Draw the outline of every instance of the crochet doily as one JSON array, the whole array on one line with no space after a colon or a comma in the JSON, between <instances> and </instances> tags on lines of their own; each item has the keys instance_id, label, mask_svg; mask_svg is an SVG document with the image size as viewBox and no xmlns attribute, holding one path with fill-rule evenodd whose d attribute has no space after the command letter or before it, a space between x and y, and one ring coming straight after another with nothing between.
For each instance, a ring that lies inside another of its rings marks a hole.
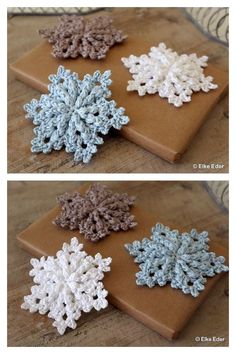
<instances>
[{"instance_id":1,"label":"crochet doily","mask_svg":"<svg viewBox=\"0 0 236 354\"><path fill-rule=\"evenodd\" d=\"M139 57L131 55L127 58L122 58L122 61L132 74L133 80L128 81L127 91L137 91L140 96L147 94L153 94L158 93L161 98L167 98L169 103L174 105L176 107L180 107L186 102L190 102L192 94L200 91L207 92L218 87L217 85L212 83L213 77L209 76L205 77L204 73L204 69L207 65L208 57L204 56L198 58L195 53L189 55L185 54L179 55L171 49L167 49L165 43L160 43L158 47L151 47L149 54L144 54Z\"/></svg>"},{"instance_id":2,"label":"crochet doily","mask_svg":"<svg viewBox=\"0 0 236 354\"><path fill-rule=\"evenodd\" d=\"M217 257L214 252L209 252L208 240L208 233L205 231L199 233L194 229L189 233L180 234L178 230L173 230L161 224L157 224L152 230L152 235L150 239L145 238L141 241L134 241L133 243L124 245L130 254L135 257L135 262L139 264L140 271L136 274L136 281L137 285L146 285L151 288L156 285L163 286L169 283L172 288L181 289L184 294L190 294L194 297L198 296L200 291L204 290L207 277L212 277L216 274L228 271L228 267L224 265L225 258L222 256Z\"/></svg>"},{"instance_id":3,"label":"crochet doily","mask_svg":"<svg viewBox=\"0 0 236 354\"><path fill-rule=\"evenodd\" d=\"M48 39L49 43L53 43L53 49L52 54L58 58L76 58L80 55L85 58L89 57L91 59L101 59L105 57L110 48L114 45L123 41L127 36L124 35L121 30L117 30L112 24L112 18L99 16L94 18L85 20L85 17L74 15L65 15L60 17L59 24L51 29L43 29L39 30L39 34Z\"/></svg>"},{"instance_id":4,"label":"crochet doily","mask_svg":"<svg viewBox=\"0 0 236 354\"><path fill-rule=\"evenodd\" d=\"M78 230L84 235L85 239L95 242L98 241L111 233L111 231L129 230L137 225L133 215L130 214L130 209L134 202L134 197L123 194L114 193L105 186L100 184L92 184L83 196L79 192L71 193L66 193L58 197L58 201L61 207L61 213L53 222L55 225L72 230Z\"/></svg>"},{"instance_id":5,"label":"crochet doily","mask_svg":"<svg viewBox=\"0 0 236 354\"><path fill-rule=\"evenodd\" d=\"M74 161L88 163L93 155L97 152L97 145L103 144L103 139L100 135L106 135L112 127L119 130L129 122L129 118L124 115L124 107L117 108L115 100L108 100L112 92L108 88L112 81L110 80L111 72L106 70L103 74L96 70L92 76L87 73L81 81L77 74L65 69L63 66L59 66L57 74L48 76L51 83L48 87L49 94L43 94L39 100L34 99L23 107L27 113L26 118L31 119L36 126L34 132L36 136L32 141L31 151L37 153L41 152L45 153L49 153L53 150L61 150L64 146L67 153L74 153Z\"/></svg>"},{"instance_id":6,"label":"crochet doily","mask_svg":"<svg viewBox=\"0 0 236 354\"><path fill-rule=\"evenodd\" d=\"M24 302L21 306L22 309L28 310L32 313L38 312L43 315L48 313L48 317L54 319L53 326L57 328L58 332L63 335L67 327L74 329L78 326L76 322L80 317L82 312L90 312L93 308L98 311L107 307L108 303L106 299L108 293L104 288L102 281L105 272L110 271L111 257L103 259L99 252L93 257L87 254L83 249L83 244L79 244L76 237L71 239L70 244L64 243L62 249L58 251L55 258L51 256L46 258L42 257L39 259L32 258L30 262L33 268L29 273L36 285L31 287L31 294L24 297Z\"/></svg>"}]
</instances>

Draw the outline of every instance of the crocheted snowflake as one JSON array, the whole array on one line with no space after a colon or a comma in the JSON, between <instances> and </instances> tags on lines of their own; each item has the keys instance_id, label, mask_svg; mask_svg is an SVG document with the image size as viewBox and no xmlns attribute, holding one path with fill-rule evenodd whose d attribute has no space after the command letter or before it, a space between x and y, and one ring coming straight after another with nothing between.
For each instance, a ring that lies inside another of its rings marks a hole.
<instances>
[{"instance_id":1,"label":"crocheted snowflake","mask_svg":"<svg viewBox=\"0 0 236 354\"><path fill-rule=\"evenodd\" d=\"M216 274L228 271L228 267L223 264L225 260L223 256L216 257L215 253L208 251L208 233L205 231L199 233L194 229L189 233L180 234L178 230L173 230L161 224L157 224L152 230L152 235L150 239L145 238L141 241L134 241L133 243L124 245L130 254L135 257L135 262L140 264L138 268L142 269L136 275L136 281L137 285L148 285L150 288L156 285L163 286L170 282L171 288L181 289L184 294L190 294L195 297L199 296L199 292L203 290L208 277L212 277Z\"/></svg>"},{"instance_id":2,"label":"crocheted snowflake","mask_svg":"<svg viewBox=\"0 0 236 354\"><path fill-rule=\"evenodd\" d=\"M61 213L53 222L55 225L72 230L78 229L85 237L87 239L94 242L98 241L111 233L111 231L127 230L136 226L137 224L134 220L134 216L130 214L129 210L134 203L134 197L131 197L126 194L122 194L114 193L105 186L98 184L92 184L83 196L79 192L71 193L66 193L58 197L58 201L61 207Z\"/></svg>"},{"instance_id":3,"label":"crocheted snowflake","mask_svg":"<svg viewBox=\"0 0 236 354\"><path fill-rule=\"evenodd\" d=\"M64 243L62 249L58 251L55 258L51 256L46 258L42 257L39 259L32 258L30 262L33 268L29 273L36 285L31 287L31 294L24 297L24 302L21 306L22 309L29 310L31 313L38 312L43 315L48 313L48 317L54 319L53 326L57 328L58 332L63 335L67 327L74 329L78 326L76 322L80 317L82 311L89 312L94 308L98 311L107 307L108 303L106 299L108 293L104 288L102 281L105 272L110 271L111 257L103 259L99 252L93 257L87 254L83 249L83 245L78 243L77 237L71 239L70 244Z\"/></svg>"},{"instance_id":4,"label":"crocheted snowflake","mask_svg":"<svg viewBox=\"0 0 236 354\"><path fill-rule=\"evenodd\" d=\"M39 34L48 39L49 43L53 43L53 49L52 54L57 58L76 58L80 55L85 58L89 57L91 59L101 59L105 57L110 48L114 45L123 41L127 36L123 35L122 31L115 28L112 24L112 19L108 17L97 16L97 17L90 19L85 19L84 17L75 15L67 16L69 15L63 15L60 19L58 25L50 29L43 29L39 30Z\"/></svg>"},{"instance_id":5,"label":"crocheted snowflake","mask_svg":"<svg viewBox=\"0 0 236 354\"><path fill-rule=\"evenodd\" d=\"M160 98L168 98L168 102L179 108L186 102L190 102L192 93L202 91L207 92L218 87L217 85L212 83L213 77L209 76L205 77L203 68L207 66L208 56L202 56L199 59L195 53L189 55L185 54L179 55L171 49L167 49L165 43L160 43L158 47L152 47L147 55L144 54L139 57L131 55L127 58L122 58L122 61L132 74L133 80L128 81L127 91L133 91L137 90L139 95L152 94L159 93Z\"/></svg>"},{"instance_id":6,"label":"crocheted snowflake","mask_svg":"<svg viewBox=\"0 0 236 354\"><path fill-rule=\"evenodd\" d=\"M34 132L36 136L31 142L32 146L31 151L37 153L41 152L45 153L49 153L53 150L60 150L65 146L66 152L74 153L74 160L88 163L97 150L97 145L103 144L103 139L100 134L106 135L112 127L119 130L128 123L129 119L124 113L124 107L116 108L116 104L114 100L106 100L112 95L108 87L112 82L110 79L111 71L105 71L102 75L99 71L95 71L93 75L85 75L82 81L79 79L77 74L65 69L63 66L59 66L57 74L48 76L51 83L48 87L50 94L43 94L39 100L34 99L23 107L27 113L26 118L31 119L36 126Z\"/></svg>"}]
</instances>

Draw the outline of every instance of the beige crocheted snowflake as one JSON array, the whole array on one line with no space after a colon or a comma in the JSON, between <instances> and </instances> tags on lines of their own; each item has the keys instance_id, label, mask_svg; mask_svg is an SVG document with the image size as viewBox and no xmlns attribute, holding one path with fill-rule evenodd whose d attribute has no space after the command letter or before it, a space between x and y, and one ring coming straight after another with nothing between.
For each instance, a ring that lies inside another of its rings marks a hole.
<instances>
[{"instance_id":1,"label":"beige crocheted snowflake","mask_svg":"<svg viewBox=\"0 0 236 354\"><path fill-rule=\"evenodd\" d=\"M104 16L98 16L94 18L85 20L85 17L74 15L62 15L58 25L52 28L39 30L39 34L45 38L47 38L49 42L53 44L53 49L52 54L57 58L76 58L80 55L85 58L89 57L91 59L103 59L112 46L123 41L127 36L123 34L121 30L117 30L112 24L112 19Z\"/></svg>"},{"instance_id":2,"label":"beige crocheted snowflake","mask_svg":"<svg viewBox=\"0 0 236 354\"><path fill-rule=\"evenodd\" d=\"M136 226L137 225L133 215L130 214L130 208L134 203L134 197L131 197L126 194L122 194L114 193L105 186L100 184L92 184L83 196L79 192L71 193L66 193L58 197L58 201L61 207L61 214L54 220L54 224L63 228L68 228L71 230L79 230L85 237L91 241L98 241L111 233L111 231L127 230Z\"/></svg>"}]
</instances>

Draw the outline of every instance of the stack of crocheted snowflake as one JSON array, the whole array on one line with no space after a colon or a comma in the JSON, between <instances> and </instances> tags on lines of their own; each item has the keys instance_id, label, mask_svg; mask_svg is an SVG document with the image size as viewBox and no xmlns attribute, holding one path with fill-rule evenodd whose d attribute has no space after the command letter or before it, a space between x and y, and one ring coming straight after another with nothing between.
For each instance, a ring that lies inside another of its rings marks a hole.
<instances>
[{"instance_id":1,"label":"stack of crocheted snowflake","mask_svg":"<svg viewBox=\"0 0 236 354\"><path fill-rule=\"evenodd\" d=\"M123 41L127 36L123 34L121 30L117 30L112 24L112 18L99 16L94 18L85 20L85 17L74 15L65 15L60 18L58 25L50 29L43 29L39 30L39 34L48 39L49 43L53 43L53 49L52 54L57 58L76 58L81 55L83 58L98 59L104 58L109 50L112 46Z\"/></svg>"},{"instance_id":2,"label":"stack of crocheted snowflake","mask_svg":"<svg viewBox=\"0 0 236 354\"><path fill-rule=\"evenodd\" d=\"M111 71L106 71L102 74L96 70L92 76L88 74L84 76L83 80L79 79L77 74L65 69L63 66L59 66L57 74L48 76L51 83L48 87L49 94L43 94L39 100L34 99L23 107L27 113L26 118L31 119L36 126L34 132L36 136L32 141L32 152L39 153L39 152L48 153L53 150L60 150L65 147L66 152L74 153L74 161L88 163L93 155L97 152L97 145L103 144L103 139L100 134L106 135L112 127L119 130L129 122L129 118L124 115L124 107L117 108L115 100L108 100L111 94L108 87L112 82L110 79Z\"/></svg>"},{"instance_id":3,"label":"stack of crocheted snowflake","mask_svg":"<svg viewBox=\"0 0 236 354\"><path fill-rule=\"evenodd\" d=\"M179 55L171 49L167 49L165 43L160 43L158 47L151 47L149 54L144 54L139 57L131 55L127 58L122 58L122 61L132 74L133 80L128 81L127 91L138 91L138 95L153 94L158 93L161 98L168 98L168 102L179 108L186 102L190 102L192 93L202 91L207 92L218 87L217 85L212 83L213 77L209 76L205 77L204 73L204 69L207 65L208 57L204 56L198 58L195 53L189 55L185 54Z\"/></svg>"},{"instance_id":4,"label":"stack of crocheted snowflake","mask_svg":"<svg viewBox=\"0 0 236 354\"><path fill-rule=\"evenodd\" d=\"M111 257L103 259L99 252L93 257L87 254L83 249L83 245L78 243L77 237L71 239L70 244L64 243L62 249L56 253L56 257L41 257L39 260L34 258L30 261L33 268L29 273L36 285L32 286L30 295L24 297L24 302L21 306L22 309L29 310L31 313L38 312L43 315L48 313L48 317L54 319L53 326L57 328L58 332L63 335L67 327L74 329L78 326L76 322L80 317L82 312L90 312L93 308L98 311L107 307L108 303L106 299L108 293L104 288L102 281L105 272L110 271Z\"/></svg>"},{"instance_id":5,"label":"stack of crocheted snowflake","mask_svg":"<svg viewBox=\"0 0 236 354\"><path fill-rule=\"evenodd\" d=\"M134 202L135 197L131 197L126 194L122 194L114 193L105 186L100 184L92 184L83 196L79 192L71 193L66 193L58 197L58 201L61 207L61 214L55 219L54 224L63 228L68 228L71 230L78 230L86 237L84 238L94 242L98 241L111 233L111 231L128 230L136 226L137 224L134 220L134 216L130 214L130 209Z\"/></svg>"},{"instance_id":6,"label":"stack of crocheted snowflake","mask_svg":"<svg viewBox=\"0 0 236 354\"><path fill-rule=\"evenodd\" d=\"M135 257L135 262L140 264L138 268L142 269L136 275L136 281L137 285L148 285L150 288L156 285L163 286L170 282L171 288L181 289L184 294L190 294L195 297L199 296L199 292L203 290L208 277L212 277L216 274L228 271L228 267L223 264L225 260L223 256L216 257L215 253L208 251L208 233L204 231L200 233L193 229L190 233L186 233L180 234L178 230L173 230L161 224L157 224L152 230L152 235L150 239L145 238L141 241L134 241L133 243L124 245L130 254Z\"/></svg>"}]
</instances>

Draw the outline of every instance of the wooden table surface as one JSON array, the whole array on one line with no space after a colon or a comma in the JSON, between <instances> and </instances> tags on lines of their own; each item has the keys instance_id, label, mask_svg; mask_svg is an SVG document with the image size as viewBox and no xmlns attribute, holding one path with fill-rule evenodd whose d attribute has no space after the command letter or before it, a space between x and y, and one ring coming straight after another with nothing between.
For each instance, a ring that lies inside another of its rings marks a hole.
<instances>
[{"instance_id":1,"label":"wooden table surface","mask_svg":"<svg viewBox=\"0 0 236 354\"><path fill-rule=\"evenodd\" d=\"M22 231L54 206L56 196L67 191L75 190L81 182L8 182L8 324L8 346L15 346L228 346L228 276L224 275L214 288L207 299L199 308L177 340L170 342L134 319L111 305L103 311L85 314L79 319L78 328L73 331L69 331L61 337L51 325L52 321L45 316L30 313L19 309L24 295L28 294L32 283L28 273L31 268L29 262L31 255L19 248L15 236ZM172 224L181 224L187 230L194 224L198 230L208 230L210 238L228 249L228 214L219 207L211 198L202 182L105 182L114 190L124 191L132 195L136 195L138 200L142 200L142 206L147 210L154 212L157 204L162 206L166 216L166 220ZM219 337L224 338L224 342L195 342L195 336L203 336L208 338Z\"/></svg>"},{"instance_id":2,"label":"wooden table surface","mask_svg":"<svg viewBox=\"0 0 236 354\"><path fill-rule=\"evenodd\" d=\"M189 148L180 161L175 164L171 164L138 146L117 135L106 136L104 145L99 147L98 153L88 165L74 165L70 155L63 151L55 152L48 155L40 154L32 154L30 150L30 142L33 137L32 124L26 119L22 106L33 98L40 96L39 92L16 80L13 74L9 71L8 100L8 172L70 172L129 173L160 172L164 173L195 172L228 172L228 97L223 98L209 115L208 119L193 140ZM143 36L138 30L137 23L144 22L146 27L146 32L162 31L164 39L171 30L171 39L176 47L183 51L197 46L200 52L209 55L211 63L226 71L228 70L228 49L219 43L209 40L186 18L181 9L167 8L113 8L97 12L101 14L107 13L113 16L118 27L129 29L129 33ZM55 16L17 16L9 18L8 25L8 60L10 64L33 48L42 41L37 32L38 28L51 27L59 18ZM193 163L216 163L225 165L222 169L193 169Z\"/></svg>"}]
</instances>

